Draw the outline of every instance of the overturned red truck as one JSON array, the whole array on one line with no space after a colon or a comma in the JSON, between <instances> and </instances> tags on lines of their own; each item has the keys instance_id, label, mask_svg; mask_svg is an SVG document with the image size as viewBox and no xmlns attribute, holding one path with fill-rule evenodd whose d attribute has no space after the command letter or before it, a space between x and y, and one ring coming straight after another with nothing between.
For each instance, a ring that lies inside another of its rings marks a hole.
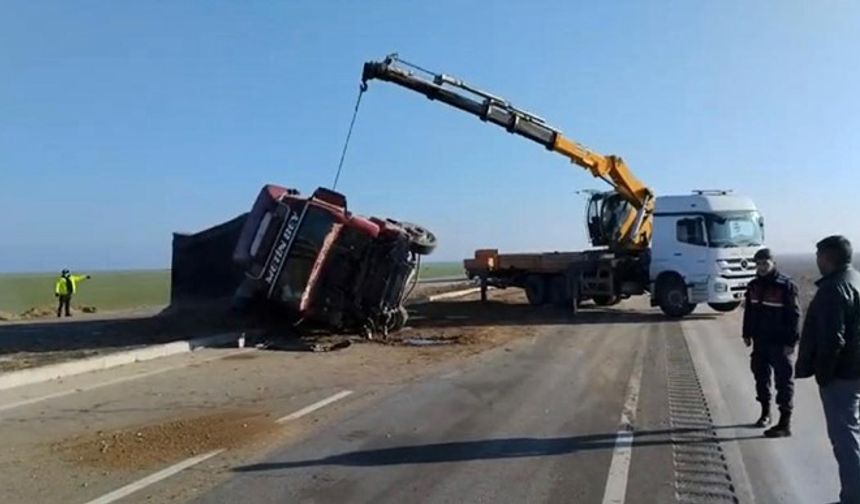
<instances>
[{"instance_id":1,"label":"overturned red truck","mask_svg":"<svg viewBox=\"0 0 860 504\"><path fill-rule=\"evenodd\" d=\"M434 234L415 224L387 219L361 217L348 211L345 195L320 187L308 198L302 197L298 190L267 184L259 194L241 229L233 255L234 262L244 270L244 277L234 297L240 307L263 303L276 308L297 323L304 321L322 323L333 329L360 333L369 338L398 330L406 324L407 314L404 304L409 289L416 279L420 256L431 253L437 244Z\"/></svg>"}]
</instances>

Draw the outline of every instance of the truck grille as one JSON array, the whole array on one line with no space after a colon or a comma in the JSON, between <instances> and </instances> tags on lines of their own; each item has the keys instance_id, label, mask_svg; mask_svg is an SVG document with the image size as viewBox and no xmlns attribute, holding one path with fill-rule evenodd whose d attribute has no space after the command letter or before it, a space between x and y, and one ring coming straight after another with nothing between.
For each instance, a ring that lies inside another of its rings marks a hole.
<instances>
[{"instance_id":1,"label":"truck grille","mask_svg":"<svg viewBox=\"0 0 860 504\"><path fill-rule=\"evenodd\" d=\"M723 268L722 273L723 275L730 278L751 278L755 276L755 269L756 267L754 259L750 257L751 258L740 258L724 259L723 261L728 264L728 268Z\"/></svg>"}]
</instances>

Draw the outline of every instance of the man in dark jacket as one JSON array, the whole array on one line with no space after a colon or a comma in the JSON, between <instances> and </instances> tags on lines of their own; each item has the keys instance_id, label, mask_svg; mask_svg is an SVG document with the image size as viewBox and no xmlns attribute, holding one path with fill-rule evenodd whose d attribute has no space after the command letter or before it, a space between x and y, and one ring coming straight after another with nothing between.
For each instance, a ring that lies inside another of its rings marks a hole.
<instances>
[{"instance_id":1,"label":"man in dark jacket","mask_svg":"<svg viewBox=\"0 0 860 504\"><path fill-rule=\"evenodd\" d=\"M797 378L815 377L818 384L826 420L828 433L839 468L841 487L840 499L842 504L860 504L860 394L860 274L852 266L852 247L850 242L842 236L830 236L817 243L817 263L823 277L816 283L818 289L810 305L804 323L796 371Z\"/></svg>"},{"instance_id":2,"label":"man in dark jacket","mask_svg":"<svg viewBox=\"0 0 860 504\"><path fill-rule=\"evenodd\" d=\"M762 249L755 254L757 277L749 283L745 296L745 305L743 321L743 338L746 346L752 346L751 367L755 378L757 399L761 404L761 414L755 425L762 428L770 425L771 385L771 374L775 378L776 402L780 411L780 418L777 425L765 431L767 437L785 437L791 435L790 426L794 392L792 359L799 337L799 324L800 314L797 285L789 278L777 271L771 252L767 249Z\"/></svg>"}]
</instances>

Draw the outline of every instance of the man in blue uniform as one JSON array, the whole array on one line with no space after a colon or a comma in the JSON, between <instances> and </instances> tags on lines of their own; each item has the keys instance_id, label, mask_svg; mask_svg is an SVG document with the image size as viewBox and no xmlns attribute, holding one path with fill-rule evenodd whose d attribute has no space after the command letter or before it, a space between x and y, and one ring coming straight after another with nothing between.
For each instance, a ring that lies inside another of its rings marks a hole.
<instances>
[{"instance_id":1,"label":"man in blue uniform","mask_svg":"<svg viewBox=\"0 0 860 504\"><path fill-rule=\"evenodd\" d=\"M790 278L778 272L770 249L761 249L755 255L757 276L749 283L745 296L745 305L743 321L743 341L748 346L752 346L751 367L755 378L757 399L761 406L761 415L754 425L763 428L771 424L771 375L775 380L776 400L780 413L779 423L765 432L766 437L786 437L791 435L790 426L794 391L792 358L799 339L799 328L800 312L797 286Z\"/></svg>"}]
</instances>

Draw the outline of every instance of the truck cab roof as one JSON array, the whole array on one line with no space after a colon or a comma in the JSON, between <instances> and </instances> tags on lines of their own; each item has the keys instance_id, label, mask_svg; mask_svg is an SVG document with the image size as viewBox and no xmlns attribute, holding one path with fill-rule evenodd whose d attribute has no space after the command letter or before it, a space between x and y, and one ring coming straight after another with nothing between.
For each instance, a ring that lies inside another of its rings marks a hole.
<instances>
[{"instance_id":1,"label":"truck cab roof","mask_svg":"<svg viewBox=\"0 0 860 504\"><path fill-rule=\"evenodd\" d=\"M757 209L752 199L748 197L734 194L730 191L696 191L689 195L658 196L655 200L655 215L666 214L699 213L743 211L756 211Z\"/></svg>"}]
</instances>

